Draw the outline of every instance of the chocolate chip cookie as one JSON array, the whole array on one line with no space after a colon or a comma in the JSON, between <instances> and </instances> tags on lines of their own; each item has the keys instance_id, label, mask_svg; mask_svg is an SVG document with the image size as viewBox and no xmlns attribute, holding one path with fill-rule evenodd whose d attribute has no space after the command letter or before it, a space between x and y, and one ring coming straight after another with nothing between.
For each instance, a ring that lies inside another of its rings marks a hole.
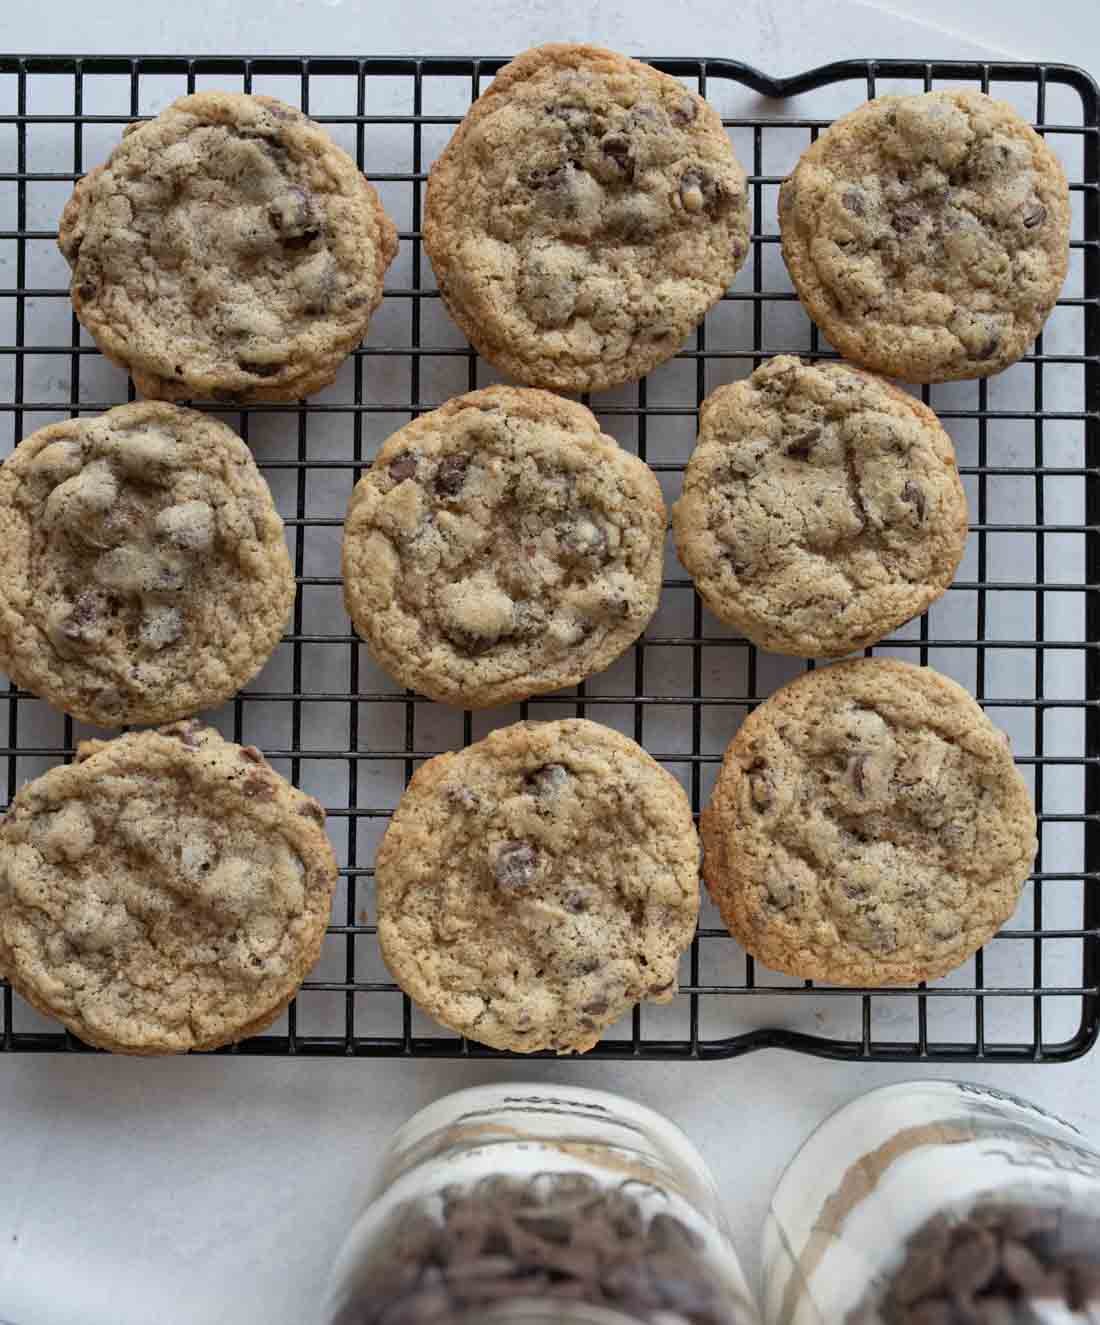
<instances>
[{"instance_id":1,"label":"chocolate chip cookie","mask_svg":"<svg viewBox=\"0 0 1100 1325\"><path fill-rule=\"evenodd\" d=\"M278 1018L320 953L337 872L320 805L275 774L257 749L233 744L192 720L170 727L80 744L74 765L56 767L21 789L0 825L0 965L17 991L43 1014L54 1017L87 1043L126 1054L161 1054L213 1048L258 1032Z\"/></svg>"},{"instance_id":2,"label":"chocolate chip cookie","mask_svg":"<svg viewBox=\"0 0 1100 1325\"><path fill-rule=\"evenodd\" d=\"M734 938L769 967L788 974L843 985L890 985L936 979L963 963L1012 915L1036 851L1036 816L1026 787L1013 762L1007 741L960 686L931 670L884 658L865 658L806 673L776 692L748 717L729 747L711 800L701 819L706 884Z\"/></svg>"},{"instance_id":3,"label":"chocolate chip cookie","mask_svg":"<svg viewBox=\"0 0 1100 1325\"><path fill-rule=\"evenodd\" d=\"M419 768L387 828L376 862L379 939L385 961L401 987L438 1021L475 1040L504 1050L582 1052L597 1043L601 1032L643 997L666 1003L676 993L678 958L691 942L697 916L699 847L688 800L678 783L633 741L594 722L575 719L511 725L460 752L440 755Z\"/></svg>"},{"instance_id":4,"label":"chocolate chip cookie","mask_svg":"<svg viewBox=\"0 0 1100 1325\"><path fill-rule=\"evenodd\" d=\"M729 285L748 252L747 180L716 112L677 80L634 60L591 46L549 44L528 51L500 71L472 108L431 170L422 231L445 304L461 328L485 358L521 382L564 391L600 390L640 377L671 356Z\"/></svg>"},{"instance_id":5,"label":"chocolate chip cookie","mask_svg":"<svg viewBox=\"0 0 1100 1325\"><path fill-rule=\"evenodd\" d=\"M869 368L912 382L939 382L992 375L1017 360L1036 337L1056 301L1067 273L1070 211L1066 174L1048 145L1007 105L978 92L962 90L877 98L835 122L807 150L778 195L783 254L801 300L827 337L845 356Z\"/></svg>"},{"instance_id":6,"label":"chocolate chip cookie","mask_svg":"<svg viewBox=\"0 0 1100 1325\"><path fill-rule=\"evenodd\" d=\"M840 656L871 644L928 607L950 584L965 548L968 510L951 441L930 409L882 379L840 363L805 364L787 355L763 363L746 381L719 388L702 404L699 439L686 471L683 494L672 511L678 553L710 611L765 649L802 656Z\"/></svg>"},{"instance_id":7,"label":"chocolate chip cookie","mask_svg":"<svg viewBox=\"0 0 1100 1325\"><path fill-rule=\"evenodd\" d=\"M208 90L181 98L149 123L132 123L108 160L80 180L61 217L59 245L72 270L71 293L76 314L108 357L130 371L140 394L160 399L211 398L246 401L294 399L315 392L333 380L342 361L361 339L382 296L383 274L397 252L397 232L355 164L320 127L295 109L272 98Z\"/></svg>"},{"instance_id":8,"label":"chocolate chip cookie","mask_svg":"<svg viewBox=\"0 0 1100 1325\"><path fill-rule=\"evenodd\" d=\"M353 493L345 526L343 564L347 611L377 660L403 683L435 699L476 709L575 684L611 664L642 632L658 605L667 514L656 478L645 464L620 448L585 407L540 390L497 386L458 397L393 434Z\"/></svg>"},{"instance_id":9,"label":"chocolate chip cookie","mask_svg":"<svg viewBox=\"0 0 1100 1325\"><path fill-rule=\"evenodd\" d=\"M20 685L86 722L104 726L161 722L219 705L234 694L261 669L281 637L296 593L294 577L273 497L244 443L224 423L166 402L142 402L113 409L104 415L52 424L24 440L0 468L0 538L8 565L0 583L0 666Z\"/></svg>"}]
</instances>

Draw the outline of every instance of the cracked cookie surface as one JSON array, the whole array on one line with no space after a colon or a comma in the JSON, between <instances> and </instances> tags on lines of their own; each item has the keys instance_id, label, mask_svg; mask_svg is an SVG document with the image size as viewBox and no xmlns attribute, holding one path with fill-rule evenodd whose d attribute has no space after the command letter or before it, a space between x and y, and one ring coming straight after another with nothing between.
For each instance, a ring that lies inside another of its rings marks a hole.
<instances>
[{"instance_id":1,"label":"cracked cookie surface","mask_svg":"<svg viewBox=\"0 0 1100 1325\"><path fill-rule=\"evenodd\" d=\"M873 643L925 609L949 587L965 548L968 511L951 441L931 410L887 382L842 363L807 364L782 355L763 364L747 380L718 389L703 403L698 440L685 474L683 494L672 510L678 553L710 611L765 649L801 656L840 656Z\"/></svg>"},{"instance_id":2,"label":"cracked cookie surface","mask_svg":"<svg viewBox=\"0 0 1100 1325\"><path fill-rule=\"evenodd\" d=\"M887 658L850 661L804 674L778 691L748 717L727 750L713 795L701 819L706 884L734 938L767 966L786 974L844 985L890 985L937 979L966 961L1013 913L1036 852L1036 817L1028 789L1014 765L1008 743L964 689L933 671Z\"/></svg>"},{"instance_id":3,"label":"cracked cookie surface","mask_svg":"<svg viewBox=\"0 0 1100 1325\"><path fill-rule=\"evenodd\" d=\"M431 171L425 203L424 240L446 305L460 327L484 357L522 382L562 391L598 390L636 379L672 355L730 284L749 250L746 180L716 111L677 80L636 61L595 47L551 43L526 52L500 71L465 118Z\"/></svg>"},{"instance_id":4,"label":"cracked cookie surface","mask_svg":"<svg viewBox=\"0 0 1100 1325\"><path fill-rule=\"evenodd\" d=\"M76 314L107 356L130 371L141 395L160 399L212 398L246 401L295 399L331 383L341 363L363 336L382 295L383 275L398 250L396 232L372 187L326 132L294 108L268 97L209 91L181 98L150 122L132 124L106 163L92 170L78 183L60 219L59 247L72 269L71 293Z\"/></svg>"},{"instance_id":5,"label":"cracked cookie surface","mask_svg":"<svg viewBox=\"0 0 1100 1325\"><path fill-rule=\"evenodd\" d=\"M639 636L656 609L661 585L666 513L658 482L647 466L601 432L596 418L581 405L533 388L493 387L458 397L409 424L388 439L352 496L345 526L343 561L346 609L375 656L402 683L440 701L471 707L489 706L572 685L607 666Z\"/></svg>"},{"instance_id":6,"label":"cracked cookie surface","mask_svg":"<svg viewBox=\"0 0 1100 1325\"><path fill-rule=\"evenodd\" d=\"M783 255L799 295L811 316L841 353L866 367L912 382L937 382L995 374L1019 358L1035 338L1054 305L1067 273L1070 211L1067 181L1057 156L1011 106L972 90L877 98L835 122L806 151L778 196Z\"/></svg>"},{"instance_id":7,"label":"cracked cookie surface","mask_svg":"<svg viewBox=\"0 0 1100 1325\"><path fill-rule=\"evenodd\" d=\"M0 826L0 965L17 991L42 1013L57 1018L85 1042L118 1052L156 1054L213 1048L258 1032L277 1019L318 957L329 916L337 869L320 805L282 779L253 747L239 747L194 720L161 729L80 744L75 764L56 767L20 790Z\"/></svg>"},{"instance_id":8,"label":"cracked cookie surface","mask_svg":"<svg viewBox=\"0 0 1100 1325\"><path fill-rule=\"evenodd\" d=\"M224 423L167 403L142 402L116 408L101 416L52 424L24 440L0 468L0 534L8 564L0 585L0 665L17 683L84 721L103 726L160 722L216 706L234 694L261 669L280 639L294 599L296 581L270 491L245 444Z\"/></svg>"},{"instance_id":9,"label":"cracked cookie surface","mask_svg":"<svg viewBox=\"0 0 1100 1325\"><path fill-rule=\"evenodd\" d=\"M643 998L665 1003L676 993L678 960L694 934L699 902L699 847L687 796L677 782L634 742L596 722L573 720L509 725L461 752L439 755L418 769L386 832L376 860L379 940L386 963L403 990L441 1023L484 1044L523 1052L550 1049L563 1053L591 1049L603 1030Z\"/></svg>"}]
</instances>

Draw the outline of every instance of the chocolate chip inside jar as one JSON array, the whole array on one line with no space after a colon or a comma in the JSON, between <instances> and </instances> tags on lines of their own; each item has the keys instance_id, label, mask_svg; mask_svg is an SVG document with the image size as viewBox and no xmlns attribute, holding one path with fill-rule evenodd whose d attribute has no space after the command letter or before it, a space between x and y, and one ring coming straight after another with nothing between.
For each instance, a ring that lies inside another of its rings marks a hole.
<instances>
[{"instance_id":1,"label":"chocolate chip inside jar","mask_svg":"<svg viewBox=\"0 0 1100 1325\"><path fill-rule=\"evenodd\" d=\"M1089 1211L992 1199L973 1206L965 1215L936 1214L908 1239L900 1265L848 1315L846 1325L1043 1325L1047 1323L1096 1322L1100 1317L1100 1209Z\"/></svg>"},{"instance_id":2,"label":"chocolate chip inside jar","mask_svg":"<svg viewBox=\"0 0 1100 1325\"><path fill-rule=\"evenodd\" d=\"M561 1172L524 1178L495 1175L468 1186L447 1187L435 1198L395 1208L355 1273L350 1292L331 1325L423 1325L481 1321L491 1309L505 1311L510 1304L538 1302L565 1321L616 1319L644 1325L751 1325L755 1318L750 1305L735 1295L717 1272L698 1229L663 1208L668 1195L643 1182L628 1180L606 1188L586 1173ZM586 1316L585 1307L614 1312L614 1317Z\"/></svg>"}]
</instances>

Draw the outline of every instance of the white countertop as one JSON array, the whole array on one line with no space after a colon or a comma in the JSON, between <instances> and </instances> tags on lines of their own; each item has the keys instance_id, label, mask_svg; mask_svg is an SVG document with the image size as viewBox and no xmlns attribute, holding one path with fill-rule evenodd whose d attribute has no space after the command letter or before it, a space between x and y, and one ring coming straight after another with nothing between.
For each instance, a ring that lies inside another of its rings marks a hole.
<instances>
[{"instance_id":1,"label":"white countertop","mask_svg":"<svg viewBox=\"0 0 1100 1325\"><path fill-rule=\"evenodd\" d=\"M745 1267L754 1275L763 1211L780 1169L815 1124L852 1094L914 1074L911 1067L842 1064L771 1051L711 1064L523 1063L195 1059L165 1061L0 1055L0 1318L19 1325L296 1325L313 1320L321 1283L382 1143L411 1112L447 1090L494 1080L562 1080L624 1092L669 1114L691 1134L718 1176ZM720 0L678 6L649 0L528 0L465 5L361 0L193 0L183 4L56 0L50 5L7 0L0 11L0 47L10 52L508 54L545 39L594 40L630 53L727 56L779 74L850 56L945 58L986 55L1074 62L1100 73L1100 32L1093 0L1055 0L1040 7L1022 0L895 0L888 6L817 0ZM1062 1112L1100 1142L1100 1097L1094 1056L1065 1066L932 1068L928 1074L988 1081Z\"/></svg>"}]
</instances>

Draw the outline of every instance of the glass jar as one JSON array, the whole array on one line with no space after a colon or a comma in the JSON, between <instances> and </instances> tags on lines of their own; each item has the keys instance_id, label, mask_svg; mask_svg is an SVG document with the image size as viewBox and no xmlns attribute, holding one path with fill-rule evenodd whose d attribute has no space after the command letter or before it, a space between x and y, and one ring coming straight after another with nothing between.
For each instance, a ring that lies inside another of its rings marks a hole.
<instances>
[{"instance_id":1,"label":"glass jar","mask_svg":"<svg viewBox=\"0 0 1100 1325\"><path fill-rule=\"evenodd\" d=\"M916 1080L875 1090L842 1108L817 1129L786 1168L772 1198L763 1237L763 1310L767 1325L1011 1325L1015 1322L1100 1322L1100 1156L1068 1121L991 1086Z\"/></svg>"},{"instance_id":2,"label":"glass jar","mask_svg":"<svg viewBox=\"0 0 1100 1325\"><path fill-rule=\"evenodd\" d=\"M506 1084L461 1090L420 1111L397 1132L386 1153L373 1196L351 1231L335 1264L324 1315L325 1325L422 1325L480 1321L591 1325L758 1325L757 1313L727 1232L714 1182L699 1153L677 1127L651 1110L610 1093L571 1087Z\"/></svg>"}]
</instances>

